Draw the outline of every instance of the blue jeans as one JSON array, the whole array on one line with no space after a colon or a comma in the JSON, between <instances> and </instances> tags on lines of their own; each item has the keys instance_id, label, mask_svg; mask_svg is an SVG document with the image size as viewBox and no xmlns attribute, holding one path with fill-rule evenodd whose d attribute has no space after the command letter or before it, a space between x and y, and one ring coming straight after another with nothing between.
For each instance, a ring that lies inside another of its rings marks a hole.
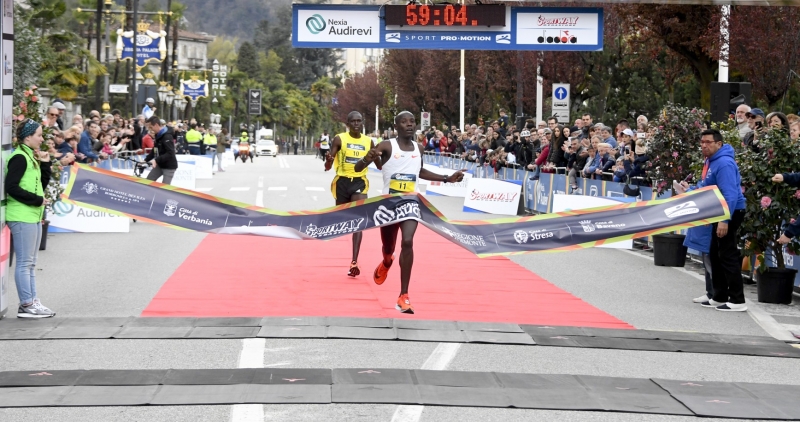
<instances>
[{"instance_id":1,"label":"blue jeans","mask_svg":"<svg viewBox=\"0 0 800 422\"><path fill-rule=\"evenodd\" d=\"M21 306L32 303L37 296L35 281L35 268L42 235L42 223L7 222L12 234L14 252L16 257L15 282Z\"/></svg>"},{"instance_id":2,"label":"blue jeans","mask_svg":"<svg viewBox=\"0 0 800 422\"><path fill-rule=\"evenodd\" d=\"M188 148L189 150L190 155L200 155L200 146L196 144L190 144Z\"/></svg>"}]
</instances>

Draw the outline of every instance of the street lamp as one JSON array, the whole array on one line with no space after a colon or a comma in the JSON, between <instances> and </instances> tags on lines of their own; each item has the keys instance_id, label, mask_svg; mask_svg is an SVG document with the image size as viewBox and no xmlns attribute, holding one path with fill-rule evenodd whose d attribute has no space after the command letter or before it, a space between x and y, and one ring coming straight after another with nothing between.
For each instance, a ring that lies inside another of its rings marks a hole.
<instances>
[{"instance_id":1,"label":"street lamp","mask_svg":"<svg viewBox=\"0 0 800 422\"><path fill-rule=\"evenodd\" d=\"M163 108L164 105L166 101L166 98L168 90L166 86L168 84L167 83L163 81L158 84L160 85L157 90L157 94L159 102L159 108Z\"/></svg>"},{"instance_id":2,"label":"street lamp","mask_svg":"<svg viewBox=\"0 0 800 422\"><path fill-rule=\"evenodd\" d=\"M175 95L172 91L172 89L171 85L168 85L164 88L166 88L165 93L165 99L167 106L171 106L173 102Z\"/></svg>"}]
</instances>

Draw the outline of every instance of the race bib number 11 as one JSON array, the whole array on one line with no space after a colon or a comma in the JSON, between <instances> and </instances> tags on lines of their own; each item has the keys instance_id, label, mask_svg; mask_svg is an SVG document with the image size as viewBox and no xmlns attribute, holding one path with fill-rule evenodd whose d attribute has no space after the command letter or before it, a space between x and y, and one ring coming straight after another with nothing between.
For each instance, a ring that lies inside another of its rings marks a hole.
<instances>
[{"instance_id":1,"label":"race bib number 11","mask_svg":"<svg viewBox=\"0 0 800 422\"><path fill-rule=\"evenodd\" d=\"M390 180L389 193L401 193L414 192L416 189L416 182L417 176L412 174L401 174L397 173L392 175Z\"/></svg>"}]
</instances>

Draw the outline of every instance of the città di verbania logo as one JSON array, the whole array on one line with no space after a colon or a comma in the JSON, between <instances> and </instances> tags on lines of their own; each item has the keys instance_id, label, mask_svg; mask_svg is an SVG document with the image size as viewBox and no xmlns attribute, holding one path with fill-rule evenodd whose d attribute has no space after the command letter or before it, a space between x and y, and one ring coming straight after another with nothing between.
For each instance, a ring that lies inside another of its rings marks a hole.
<instances>
[{"instance_id":1,"label":"citt\u00e0 di verbania logo","mask_svg":"<svg viewBox=\"0 0 800 422\"><path fill-rule=\"evenodd\" d=\"M365 28L357 28L349 25L347 20L343 19L330 19L324 20L319 14L315 14L306 21L306 25L310 32L314 34L323 33L328 26L329 28L326 33L328 35L346 35L363 36L372 35L372 26Z\"/></svg>"}]
</instances>

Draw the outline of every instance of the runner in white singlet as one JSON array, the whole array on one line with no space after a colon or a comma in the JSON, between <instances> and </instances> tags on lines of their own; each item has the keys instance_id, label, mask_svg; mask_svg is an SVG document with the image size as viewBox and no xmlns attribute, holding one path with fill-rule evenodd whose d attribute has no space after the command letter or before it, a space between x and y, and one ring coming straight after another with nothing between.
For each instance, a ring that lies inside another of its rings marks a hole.
<instances>
[{"instance_id":1,"label":"runner in white singlet","mask_svg":"<svg viewBox=\"0 0 800 422\"><path fill-rule=\"evenodd\" d=\"M449 176L440 175L423 168L422 152L415 141L416 123L413 114L404 110L395 117L395 127L397 131L397 138L382 142L368 152L364 158L355 165L355 171L360 171L374 161L382 171L384 184L383 194L399 194L416 192L418 179L454 183L463 181L463 171L458 171ZM373 277L376 284L381 285L387 278L389 269L393 263L398 230L402 233L400 258L401 276L401 288L396 309L403 313L414 314L408 295L408 290L413 262L413 238L418 224L417 220L406 220L397 223L380 227L381 233L383 259L374 272Z\"/></svg>"}]
</instances>

